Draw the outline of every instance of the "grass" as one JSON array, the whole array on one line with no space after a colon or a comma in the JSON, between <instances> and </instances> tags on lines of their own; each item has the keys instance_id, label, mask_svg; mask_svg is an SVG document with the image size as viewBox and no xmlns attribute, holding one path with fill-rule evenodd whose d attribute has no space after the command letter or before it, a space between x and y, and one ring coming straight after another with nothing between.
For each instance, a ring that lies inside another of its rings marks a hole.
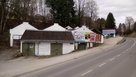
<instances>
[{"instance_id":1,"label":"grass","mask_svg":"<svg viewBox=\"0 0 136 77\"><path fill-rule=\"evenodd\" d=\"M97 47L103 44L100 43L93 43L94 48L95 47Z\"/></svg>"},{"instance_id":2,"label":"grass","mask_svg":"<svg viewBox=\"0 0 136 77\"><path fill-rule=\"evenodd\" d=\"M131 37L132 37L136 38L136 32L134 32L129 35Z\"/></svg>"}]
</instances>

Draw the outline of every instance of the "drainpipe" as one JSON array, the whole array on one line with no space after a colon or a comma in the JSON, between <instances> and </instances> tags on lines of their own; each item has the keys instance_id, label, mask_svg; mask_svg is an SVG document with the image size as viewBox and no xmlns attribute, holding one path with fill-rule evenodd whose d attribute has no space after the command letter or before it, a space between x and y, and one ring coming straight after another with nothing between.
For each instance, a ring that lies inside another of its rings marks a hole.
<instances>
[{"instance_id":1,"label":"drainpipe","mask_svg":"<svg viewBox=\"0 0 136 77\"><path fill-rule=\"evenodd\" d=\"M22 54L22 44L23 42L21 40L20 45L20 51Z\"/></svg>"}]
</instances>

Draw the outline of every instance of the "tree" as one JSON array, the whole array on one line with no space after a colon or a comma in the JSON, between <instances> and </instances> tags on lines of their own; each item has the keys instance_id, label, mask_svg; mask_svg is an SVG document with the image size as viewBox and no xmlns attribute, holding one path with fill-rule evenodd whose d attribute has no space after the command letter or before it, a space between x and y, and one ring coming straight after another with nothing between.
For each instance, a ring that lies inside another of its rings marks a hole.
<instances>
[{"instance_id":1,"label":"tree","mask_svg":"<svg viewBox=\"0 0 136 77\"><path fill-rule=\"evenodd\" d=\"M91 18L94 22L98 17L98 7L95 1L93 0L90 0L86 1L86 3L84 7L84 12L86 17L87 16L91 17Z\"/></svg>"},{"instance_id":2,"label":"tree","mask_svg":"<svg viewBox=\"0 0 136 77\"><path fill-rule=\"evenodd\" d=\"M95 27L95 23L96 25L95 21L97 20L98 16L98 8L97 3L93 0L90 0L86 1L86 4L84 9L85 13L85 17L86 16L90 17L90 24L88 26L90 27L88 28ZM88 21L86 18L84 21Z\"/></svg>"},{"instance_id":3,"label":"tree","mask_svg":"<svg viewBox=\"0 0 136 77\"><path fill-rule=\"evenodd\" d=\"M95 26L99 29L104 29L105 27L106 20L103 18L98 18L96 21L97 25L96 23L97 26Z\"/></svg>"},{"instance_id":4,"label":"tree","mask_svg":"<svg viewBox=\"0 0 136 77\"><path fill-rule=\"evenodd\" d=\"M10 13L8 12L10 11L9 7L11 7L10 4L7 3L11 1L9 0L0 0L0 33L3 33L6 27L6 23Z\"/></svg>"},{"instance_id":5,"label":"tree","mask_svg":"<svg viewBox=\"0 0 136 77\"><path fill-rule=\"evenodd\" d=\"M115 21L114 17L112 13L109 13L107 17L106 22L105 28L108 29L116 29Z\"/></svg>"},{"instance_id":6,"label":"tree","mask_svg":"<svg viewBox=\"0 0 136 77\"><path fill-rule=\"evenodd\" d=\"M75 14L74 5L74 1L72 0L47 0L46 3L49 7L51 7L50 11L53 16L53 20L55 23L59 23L61 25L65 27L69 25L74 25Z\"/></svg>"},{"instance_id":7,"label":"tree","mask_svg":"<svg viewBox=\"0 0 136 77\"><path fill-rule=\"evenodd\" d=\"M85 23L83 21L84 17L83 19L84 15L84 12L85 0L77 0L77 2L75 2L77 14L76 19L77 17L77 25L79 26L81 26Z\"/></svg>"},{"instance_id":8,"label":"tree","mask_svg":"<svg viewBox=\"0 0 136 77\"><path fill-rule=\"evenodd\" d=\"M88 25L89 28L92 28L98 16L97 17L98 13L97 10L98 12L98 8L96 2L93 0L77 0L76 4L77 8L76 6L77 12L77 16L78 20L77 18L78 22L78 26L85 25L83 24Z\"/></svg>"},{"instance_id":9,"label":"tree","mask_svg":"<svg viewBox=\"0 0 136 77\"><path fill-rule=\"evenodd\" d=\"M121 23L119 24L118 33L123 36L126 31L126 26L123 22L123 24Z\"/></svg>"},{"instance_id":10,"label":"tree","mask_svg":"<svg viewBox=\"0 0 136 77\"><path fill-rule=\"evenodd\" d=\"M125 22L126 27L127 25L127 30L130 32L133 30L134 20L132 17L126 17Z\"/></svg>"},{"instance_id":11,"label":"tree","mask_svg":"<svg viewBox=\"0 0 136 77\"><path fill-rule=\"evenodd\" d=\"M133 29L136 33L136 21L134 24L134 29Z\"/></svg>"}]
</instances>

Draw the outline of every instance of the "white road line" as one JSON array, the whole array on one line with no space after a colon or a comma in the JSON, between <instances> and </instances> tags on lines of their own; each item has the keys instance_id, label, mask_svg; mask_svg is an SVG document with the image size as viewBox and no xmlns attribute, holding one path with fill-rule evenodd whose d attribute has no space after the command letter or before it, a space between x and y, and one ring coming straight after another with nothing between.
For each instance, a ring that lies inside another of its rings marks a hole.
<instances>
[{"instance_id":1,"label":"white road line","mask_svg":"<svg viewBox=\"0 0 136 77\"><path fill-rule=\"evenodd\" d=\"M122 52L123 54L127 52L124 52L126 51Z\"/></svg>"},{"instance_id":2,"label":"white road line","mask_svg":"<svg viewBox=\"0 0 136 77\"><path fill-rule=\"evenodd\" d=\"M112 61L115 60L115 57L114 57L108 60Z\"/></svg>"},{"instance_id":3,"label":"white road line","mask_svg":"<svg viewBox=\"0 0 136 77\"><path fill-rule=\"evenodd\" d=\"M123 54L120 54L115 57L119 57Z\"/></svg>"},{"instance_id":4,"label":"white road line","mask_svg":"<svg viewBox=\"0 0 136 77\"><path fill-rule=\"evenodd\" d=\"M82 74L81 76L84 76L93 71L93 69L90 70Z\"/></svg>"},{"instance_id":5,"label":"white road line","mask_svg":"<svg viewBox=\"0 0 136 77\"><path fill-rule=\"evenodd\" d=\"M108 63L105 62L97 66L100 67L101 67L105 65L106 64Z\"/></svg>"},{"instance_id":6,"label":"white road line","mask_svg":"<svg viewBox=\"0 0 136 77\"><path fill-rule=\"evenodd\" d=\"M136 44L136 43L135 39L134 42L132 46L125 51L126 52L133 48Z\"/></svg>"}]
</instances>

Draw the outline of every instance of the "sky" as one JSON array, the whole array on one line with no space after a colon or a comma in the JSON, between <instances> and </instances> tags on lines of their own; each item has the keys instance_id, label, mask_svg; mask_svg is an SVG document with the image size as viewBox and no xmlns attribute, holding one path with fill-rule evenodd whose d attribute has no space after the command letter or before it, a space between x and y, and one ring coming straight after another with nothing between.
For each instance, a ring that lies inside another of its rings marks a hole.
<instances>
[{"instance_id":1,"label":"sky","mask_svg":"<svg viewBox=\"0 0 136 77\"><path fill-rule=\"evenodd\" d=\"M120 23L124 23L125 22L125 18L128 16L129 16L133 17L136 22L136 0L95 0L97 4L99 9L98 10L99 15L98 13L98 15L101 19L101 17L106 19L109 12L112 12L116 21L116 25L118 25Z\"/></svg>"}]
</instances>

